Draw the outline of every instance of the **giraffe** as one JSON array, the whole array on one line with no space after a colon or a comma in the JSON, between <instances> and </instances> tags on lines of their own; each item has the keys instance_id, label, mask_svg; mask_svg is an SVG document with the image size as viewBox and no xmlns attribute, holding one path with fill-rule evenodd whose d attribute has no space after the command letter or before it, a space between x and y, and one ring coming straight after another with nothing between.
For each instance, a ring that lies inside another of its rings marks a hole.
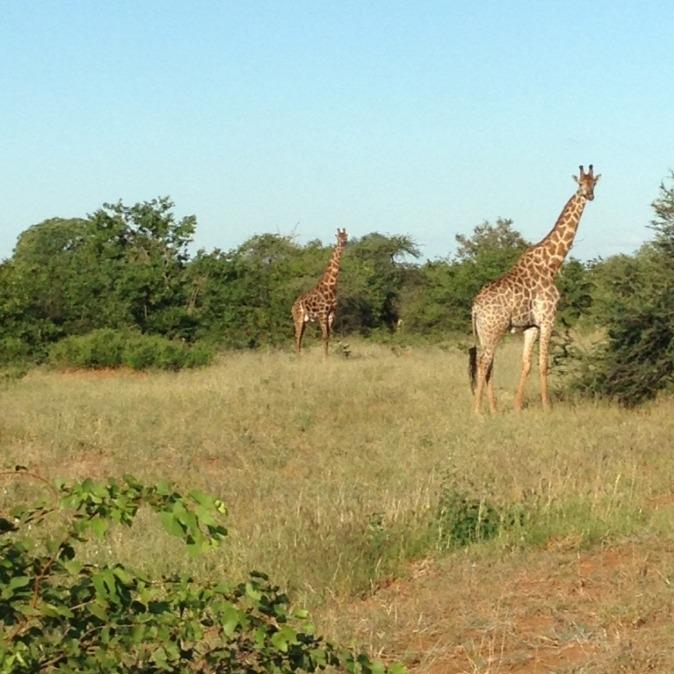
<instances>
[{"instance_id":1,"label":"giraffe","mask_svg":"<svg viewBox=\"0 0 674 674\"><path fill-rule=\"evenodd\" d=\"M345 229L338 229L336 237L337 241L329 262L320 280L313 289L299 296L292 307L292 313L295 330L295 342L297 354L301 353L302 338L308 321L316 321L320 324L324 349L324 354L327 358L330 335L336 309L336 289L340 268L342 254L349 236Z\"/></svg>"},{"instance_id":2,"label":"giraffe","mask_svg":"<svg viewBox=\"0 0 674 674\"><path fill-rule=\"evenodd\" d=\"M491 414L497 410L493 384L493 360L496 347L507 330L523 330L524 336L522 367L514 401L515 410L522 410L525 385L531 366L531 357L536 340L540 335L539 356L539 368L542 405L547 410L550 406L547 380L548 372L548 352L559 296L554 279L572 245L586 202L594 200L594 188L601 175L593 175L593 165L586 173L581 164L579 176L572 175L578 186L576 191L567 202L549 234L540 242L527 248L510 271L495 281L484 286L475 298L472 309L472 323L476 346L471 348L469 368L474 396L474 411L479 414L485 383Z\"/></svg>"}]
</instances>

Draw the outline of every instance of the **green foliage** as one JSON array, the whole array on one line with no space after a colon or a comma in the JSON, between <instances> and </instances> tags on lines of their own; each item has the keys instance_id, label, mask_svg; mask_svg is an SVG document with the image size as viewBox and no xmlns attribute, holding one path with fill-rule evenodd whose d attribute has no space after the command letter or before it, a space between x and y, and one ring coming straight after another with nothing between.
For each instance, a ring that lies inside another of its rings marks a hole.
<instances>
[{"instance_id":1,"label":"green foliage","mask_svg":"<svg viewBox=\"0 0 674 674\"><path fill-rule=\"evenodd\" d=\"M564 263L556 280L556 284L561 294L557 315L557 325L566 328L573 326L584 316L590 313L593 303L593 295L594 287L588 265L574 258L570 258Z\"/></svg>"},{"instance_id":2,"label":"green foliage","mask_svg":"<svg viewBox=\"0 0 674 674\"><path fill-rule=\"evenodd\" d=\"M0 339L0 365L5 365L24 362L29 358L29 346L22 340L15 337L8 336Z\"/></svg>"},{"instance_id":3,"label":"green foliage","mask_svg":"<svg viewBox=\"0 0 674 674\"><path fill-rule=\"evenodd\" d=\"M152 368L176 370L186 367L204 366L211 362L214 354L212 347L202 343L188 344L172 340L156 335L145 335L133 332L108 329L98 329L85 335L67 337L53 345L49 352L49 363L58 368L116 368L122 366L127 366L137 370Z\"/></svg>"},{"instance_id":4,"label":"green foliage","mask_svg":"<svg viewBox=\"0 0 674 674\"><path fill-rule=\"evenodd\" d=\"M299 283L308 269L319 268L310 258L315 251L304 251L288 237L263 235L253 237L235 250L225 253L217 250L210 254L200 251L190 265L187 276L190 287L189 313L198 326L195 334L234 348L251 348L286 343L293 334L289 308L300 291ZM330 253L320 262L325 266ZM314 283L320 274L317 270Z\"/></svg>"},{"instance_id":5,"label":"green foliage","mask_svg":"<svg viewBox=\"0 0 674 674\"><path fill-rule=\"evenodd\" d=\"M606 340L584 358L584 370L574 383L574 388L587 395L613 398L628 406L637 405L656 396L659 391L669 388L674 384L674 305L672 301L674 284L674 188L668 188L663 184L660 188L660 196L653 204L655 215L652 225L656 233L655 241L644 246L635 257L619 256L595 268L594 273L598 278L598 314L606 328Z\"/></svg>"},{"instance_id":6,"label":"green foliage","mask_svg":"<svg viewBox=\"0 0 674 674\"><path fill-rule=\"evenodd\" d=\"M203 342L229 348L291 347L293 332L289 309L299 294L315 286L330 256L333 244L312 241L302 247L292 237L268 234L255 235L233 250L198 251L193 257L188 253L197 222L193 215L178 220L168 196L128 206L121 202L106 204L86 218L52 218L27 229L20 236L12 258L0 264L0 366L55 358L100 367L122 361L136 368L152 367L175 368L208 362L209 350L200 346L188 353L176 341L160 342L160 337L187 342ZM355 333L380 339L438 341L452 335L466 335L470 329L470 310L474 297L484 285L507 272L528 245L509 219L499 218L493 224L487 221L456 237L456 254L418 264L419 249L409 236L386 236L375 232L350 240L343 257L334 330L337 339ZM655 270L668 270L674 249L672 217L673 188L662 183L660 197L654 202L656 239L642 254L584 263L570 258L563 266L557 282L561 295L557 324L564 333L557 341L554 357L572 363L571 327L593 330L598 326L613 325L611 343L635 341L637 333L645 335L640 358L667 343L669 322L656 320L654 330L641 330L659 305L666 306L672 278ZM616 377L606 376L613 346L599 358L607 365L592 371L581 389L622 399L649 397L620 390L631 356L616 356ZM51 350L50 346L66 337L83 336L98 330L132 331L158 336L157 341L119 345L111 338L98 345L89 337L90 354L84 342L65 343ZM661 360L640 387L664 388L669 385L666 357ZM643 313L625 322L626 335L616 323L617 311L631 311L630 302ZM665 295L649 308L653 294L634 296L635 284L656 291L659 283ZM314 339L319 330L314 326L308 330L307 341Z\"/></svg>"},{"instance_id":7,"label":"green foliage","mask_svg":"<svg viewBox=\"0 0 674 674\"><path fill-rule=\"evenodd\" d=\"M242 582L201 583L179 572L169 577L149 578L116 561L94 564L82 560L82 549L90 541L107 537L111 526L131 526L141 506L155 511L166 530L184 543L188 552L195 555L219 546L228 532L220 522L226 511L223 503L197 490L181 495L171 484L144 485L129 475L121 482L112 481L102 484L87 480L71 485L61 483L51 488L51 499L34 506L18 505L11 514L0 516L0 673L5 674L31 674L39 671L98 672L263 673L313 672L332 665L348 672L367 674L402 674L405 670L399 664L388 668L365 655L338 648L316 635L306 612L291 607L288 597L261 572L253 572ZM16 468L20 472L3 474L42 479Z\"/></svg>"},{"instance_id":8,"label":"green foliage","mask_svg":"<svg viewBox=\"0 0 674 674\"><path fill-rule=\"evenodd\" d=\"M527 243L513 227L511 220L498 218L494 226L487 221L475 227L471 236L457 235L458 250L454 259L428 261L411 277L411 281L405 289L402 316L406 330L416 332L424 336L445 335L449 332L466 332L470 325L470 311L474 297L485 284L496 279L509 269L526 247Z\"/></svg>"},{"instance_id":9,"label":"green foliage","mask_svg":"<svg viewBox=\"0 0 674 674\"><path fill-rule=\"evenodd\" d=\"M478 498L462 490L457 490L452 484L444 484L438 508L436 523L438 530L438 540L443 548L461 547L477 542L488 540L498 535L502 525L503 519L502 515L486 498Z\"/></svg>"},{"instance_id":10,"label":"green foliage","mask_svg":"<svg viewBox=\"0 0 674 674\"><path fill-rule=\"evenodd\" d=\"M190 337L193 326L187 311L184 271L188 259L187 248L196 225L193 215L177 222L172 212L173 204L167 197L126 207L121 203L107 204L86 219L51 219L31 227L20 236L12 258L1 269L0 312L2 337L10 336L24 341L35 356L40 357L48 344L65 336L81 334L100 328L134 328L171 337Z\"/></svg>"},{"instance_id":11,"label":"green foliage","mask_svg":"<svg viewBox=\"0 0 674 674\"><path fill-rule=\"evenodd\" d=\"M358 332L364 335L380 330L389 332L395 329L401 314L402 291L414 272L410 260L419 256L418 248L411 238L404 236L385 236L375 232L349 242L344 258L340 287L339 309L335 322L335 330L345 332Z\"/></svg>"}]
</instances>

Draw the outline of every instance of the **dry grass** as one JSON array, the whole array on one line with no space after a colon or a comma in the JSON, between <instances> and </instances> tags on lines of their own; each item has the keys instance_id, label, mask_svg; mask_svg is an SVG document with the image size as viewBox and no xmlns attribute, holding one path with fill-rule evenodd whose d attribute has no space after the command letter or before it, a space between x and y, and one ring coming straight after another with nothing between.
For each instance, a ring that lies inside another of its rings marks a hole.
<instances>
[{"instance_id":1,"label":"dry grass","mask_svg":"<svg viewBox=\"0 0 674 674\"><path fill-rule=\"evenodd\" d=\"M619 545L587 551L565 549L565 542L553 542L547 549L518 551L503 555L486 557L470 551L412 566L409 576L399 580L362 602L341 602L323 613L325 628L347 638L355 634L370 650L406 661L412 674L483 674L541 672L645 673L674 671L674 552L670 541L630 540Z\"/></svg>"},{"instance_id":2,"label":"dry grass","mask_svg":"<svg viewBox=\"0 0 674 674\"><path fill-rule=\"evenodd\" d=\"M520 415L510 412L519 359L519 341L507 342L496 358L496 385L502 412L494 419L471 416L465 353L450 349L395 350L364 344L354 344L352 357L322 360L319 350L310 350L300 361L287 352L226 354L218 364L206 370L168 374L35 372L0 391L0 448L5 466L21 463L49 477L120 476L128 471L145 480L169 478L188 488L197 486L222 497L230 508L230 541L221 555L196 562L195 572L239 578L250 568L262 568L302 602L318 607L330 632L354 633L350 619L332 617L328 609L357 594L365 597L390 579L405 574L411 562L443 551L438 528L438 506L444 492L461 493L489 502L501 512L521 514L516 526L508 526L469 563L494 576L492 589L538 557L540 551L561 542L560 560L594 543L673 536L674 520L671 509L653 505L672 497L674 400L663 400L637 412L602 404L558 402L548 415L541 410L532 376L529 407ZM171 539L145 521L131 538L116 533L111 543L116 553L156 572L174 569L184 558ZM492 642L474 646L475 672L517 671L478 664L486 648L498 653L505 630L497 627ZM388 623L375 647L393 642L397 623ZM458 634L450 630L444 638L453 645ZM457 569L451 583L466 583ZM404 603L391 610L408 613ZM6 500L17 493L6 486Z\"/></svg>"}]
</instances>

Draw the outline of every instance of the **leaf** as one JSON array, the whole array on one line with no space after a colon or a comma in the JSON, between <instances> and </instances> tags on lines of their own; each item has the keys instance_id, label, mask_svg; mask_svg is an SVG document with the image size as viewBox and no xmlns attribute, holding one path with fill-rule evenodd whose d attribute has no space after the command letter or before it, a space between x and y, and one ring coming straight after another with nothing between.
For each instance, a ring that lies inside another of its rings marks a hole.
<instances>
[{"instance_id":1,"label":"leaf","mask_svg":"<svg viewBox=\"0 0 674 674\"><path fill-rule=\"evenodd\" d=\"M97 597L105 602L108 596L108 592L105 584L103 574L99 573L92 576L92 582L96 591Z\"/></svg>"},{"instance_id":2,"label":"leaf","mask_svg":"<svg viewBox=\"0 0 674 674\"><path fill-rule=\"evenodd\" d=\"M194 500L200 505L208 509L212 509L214 505L213 498L198 489L195 489L189 492L190 497Z\"/></svg>"},{"instance_id":3,"label":"leaf","mask_svg":"<svg viewBox=\"0 0 674 674\"><path fill-rule=\"evenodd\" d=\"M171 668L167 661L167 653L163 647L159 647L153 652L151 656L151 660L157 664L160 668L167 671L171 671Z\"/></svg>"},{"instance_id":4,"label":"leaf","mask_svg":"<svg viewBox=\"0 0 674 674\"><path fill-rule=\"evenodd\" d=\"M185 529L175 517L172 512L166 511L161 511L159 514L163 525L167 532L172 535L180 538L184 537Z\"/></svg>"},{"instance_id":5,"label":"leaf","mask_svg":"<svg viewBox=\"0 0 674 674\"><path fill-rule=\"evenodd\" d=\"M134 577L123 567L118 565L113 568L113 573L119 580L124 586L129 586L133 585Z\"/></svg>"},{"instance_id":6,"label":"leaf","mask_svg":"<svg viewBox=\"0 0 674 674\"><path fill-rule=\"evenodd\" d=\"M297 634L293 629L287 626L285 626L271 636L271 641L274 646L284 653L288 651L289 644L297 643Z\"/></svg>"},{"instance_id":7,"label":"leaf","mask_svg":"<svg viewBox=\"0 0 674 674\"><path fill-rule=\"evenodd\" d=\"M213 514L211 510L201 505L197 505L194 507L194 511L200 522L206 525L215 526L217 523Z\"/></svg>"},{"instance_id":8,"label":"leaf","mask_svg":"<svg viewBox=\"0 0 674 674\"><path fill-rule=\"evenodd\" d=\"M108 621L108 615L106 607L100 604L95 602L88 605L88 611L94 616L100 619L101 621L106 622Z\"/></svg>"},{"instance_id":9,"label":"leaf","mask_svg":"<svg viewBox=\"0 0 674 674\"><path fill-rule=\"evenodd\" d=\"M258 603L261 598L263 593L260 593L249 580L245 585L245 591L246 595Z\"/></svg>"},{"instance_id":10,"label":"leaf","mask_svg":"<svg viewBox=\"0 0 674 674\"><path fill-rule=\"evenodd\" d=\"M287 641L280 632L277 632L272 635L271 640L272 644L280 651L284 653L288 652L288 643Z\"/></svg>"},{"instance_id":11,"label":"leaf","mask_svg":"<svg viewBox=\"0 0 674 674\"><path fill-rule=\"evenodd\" d=\"M97 538L103 538L109 527L109 521L101 517L97 517L92 518L89 522L89 527L93 533Z\"/></svg>"},{"instance_id":12,"label":"leaf","mask_svg":"<svg viewBox=\"0 0 674 674\"><path fill-rule=\"evenodd\" d=\"M395 663L388 667L388 674L407 674L407 670L406 670L405 666L400 663Z\"/></svg>"},{"instance_id":13,"label":"leaf","mask_svg":"<svg viewBox=\"0 0 674 674\"><path fill-rule=\"evenodd\" d=\"M16 589L27 586L31 582L31 578L27 576L15 576L10 579L8 585L10 589Z\"/></svg>"},{"instance_id":14,"label":"leaf","mask_svg":"<svg viewBox=\"0 0 674 674\"><path fill-rule=\"evenodd\" d=\"M220 615L220 624L224 633L227 637L231 637L235 632L239 624L241 615L239 610L236 607L229 603L224 603L219 611Z\"/></svg>"}]
</instances>

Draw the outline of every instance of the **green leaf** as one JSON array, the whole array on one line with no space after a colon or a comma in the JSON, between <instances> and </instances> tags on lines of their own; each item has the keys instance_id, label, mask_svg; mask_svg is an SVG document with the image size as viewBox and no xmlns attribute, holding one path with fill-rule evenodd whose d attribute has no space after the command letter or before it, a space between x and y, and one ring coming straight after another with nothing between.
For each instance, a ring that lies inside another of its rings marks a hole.
<instances>
[{"instance_id":1,"label":"green leaf","mask_svg":"<svg viewBox=\"0 0 674 674\"><path fill-rule=\"evenodd\" d=\"M8 585L12 590L27 586L31 582L31 578L27 576L14 576L9 581Z\"/></svg>"},{"instance_id":2,"label":"green leaf","mask_svg":"<svg viewBox=\"0 0 674 674\"><path fill-rule=\"evenodd\" d=\"M388 674L407 674L407 670L406 670L405 666L400 663L395 663L388 667Z\"/></svg>"},{"instance_id":3,"label":"green leaf","mask_svg":"<svg viewBox=\"0 0 674 674\"><path fill-rule=\"evenodd\" d=\"M194 500L200 505L208 509L212 509L214 504L214 499L198 489L195 489L189 492L190 497Z\"/></svg>"},{"instance_id":4,"label":"green leaf","mask_svg":"<svg viewBox=\"0 0 674 674\"><path fill-rule=\"evenodd\" d=\"M93 518L89 521L89 526L94 535L98 538L102 538L108 530L109 526L109 521L102 517L98 516Z\"/></svg>"},{"instance_id":5,"label":"green leaf","mask_svg":"<svg viewBox=\"0 0 674 674\"><path fill-rule=\"evenodd\" d=\"M262 595L254 586L249 580L245 585L245 591L246 595L252 599L257 602L261 599Z\"/></svg>"},{"instance_id":6,"label":"green leaf","mask_svg":"<svg viewBox=\"0 0 674 674\"><path fill-rule=\"evenodd\" d=\"M167 661L167 653L163 647L159 647L153 652L151 656L151 660L157 664L160 668L166 671L170 671L171 668Z\"/></svg>"},{"instance_id":7,"label":"green leaf","mask_svg":"<svg viewBox=\"0 0 674 674\"><path fill-rule=\"evenodd\" d=\"M107 608L103 605L95 602L88 605L88 611L94 616L98 618L102 621L107 622L108 616Z\"/></svg>"},{"instance_id":8,"label":"green leaf","mask_svg":"<svg viewBox=\"0 0 674 674\"><path fill-rule=\"evenodd\" d=\"M288 652L288 643L286 639L282 636L281 632L277 632L272 635L271 640L272 644L280 651L284 653Z\"/></svg>"},{"instance_id":9,"label":"green leaf","mask_svg":"<svg viewBox=\"0 0 674 674\"><path fill-rule=\"evenodd\" d=\"M235 606L230 603L224 603L220 609L220 624L224 633L227 637L231 637L235 632L239 624L241 615L239 610Z\"/></svg>"},{"instance_id":10,"label":"green leaf","mask_svg":"<svg viewBox=\"0 0 674 674\"><path fill-rule=\"evenodd\" d=\"M282 652L287 652L289 644L293 644L297 643L297 634L293 629L287 626L285 626L273 634L271 638L272 644Z\"/></svg>"},{"instance_id":11,"label":"green leaf","mask_svg":"<svg viewBox=\"0 0 674 674\"><path fill-rule=\"evenodd\" d=\"M161 511L159 514L163 525L167 532L172 535L180 538L184 537L185 529L175 517L172 512L166 511Z\"/></svg>"}]
</instances>

